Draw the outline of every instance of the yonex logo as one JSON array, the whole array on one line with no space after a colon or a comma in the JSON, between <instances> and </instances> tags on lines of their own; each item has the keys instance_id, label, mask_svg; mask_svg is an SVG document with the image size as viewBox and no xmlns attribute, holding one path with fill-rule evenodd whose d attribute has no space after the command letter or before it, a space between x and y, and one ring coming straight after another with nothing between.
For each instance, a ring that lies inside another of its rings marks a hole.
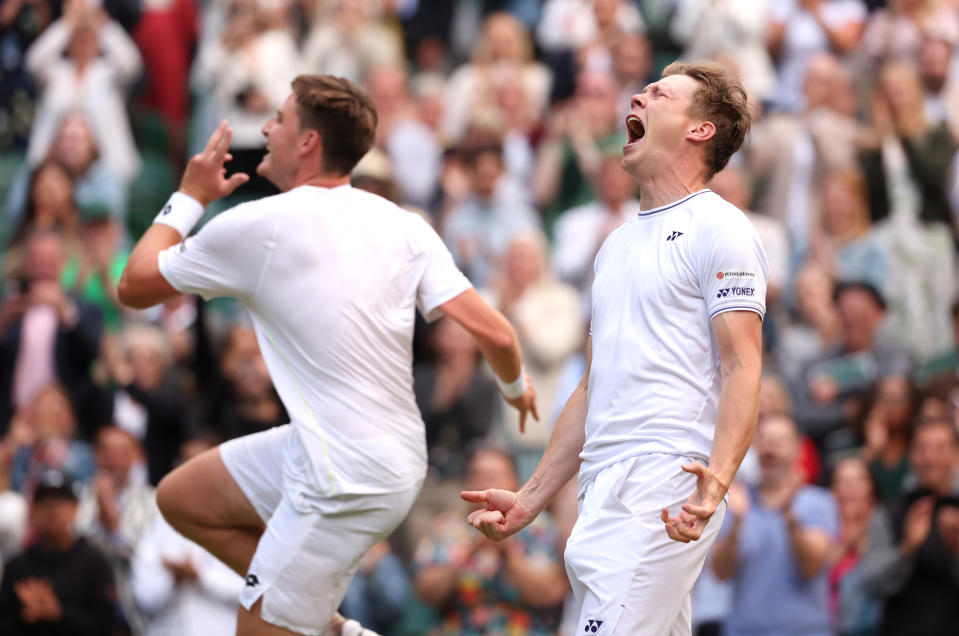
<instances>
[{"instance_id":1,"label":"yonex logo","mask_svg":"<svg viewBox=\"0 0 959 636\"><path fill-rule=\"evenodd\" d=\"M592 633L596 633L604 622L601 620L589 619L584 629L584 632Z\"/></svg>"},{"instance_id":2,"label":"yonex logo","mask_svg":"<svg viewBox=\"0 0 959 636\"><path fill-rule=\"evenodd\" d=\"M162 215L166 215L170 213L172 209L172 207L170 203L168 203L164 205L164 206L161 210L160 214Z\"/></svg>"},{"instance_id":3,"label":"yonex logo","mask_svg":"<svg viewBox=\"0 0 959 636\"><path fill-rule=\"evenodd\" d=\"M259 584L258 577L253 573L247 575L245 582L246 586L255 587Z\"/></svg>"},{"instance_id":4,"label":"yonex logo","mask_svg":"<svg viewBox=\"0 0 959 636\"><path fill-rule=\"evenodd\" d=\"M673 231L672 232L669 236L665 237L667 241L672 241L679 237L683 235L683 232Z\"/></svg>"},{"instance_id":5,"label":"yonex logo","mask_svg":"<svg viewBox=\"0 0 959 636\"><path fill-rule=\"evenodd\" d=\"M753 296L755 289L746 287L732 287L719 290L717 294L717 298L724 298L731 295L734 296Z\"/></svg>"}]
</instances>

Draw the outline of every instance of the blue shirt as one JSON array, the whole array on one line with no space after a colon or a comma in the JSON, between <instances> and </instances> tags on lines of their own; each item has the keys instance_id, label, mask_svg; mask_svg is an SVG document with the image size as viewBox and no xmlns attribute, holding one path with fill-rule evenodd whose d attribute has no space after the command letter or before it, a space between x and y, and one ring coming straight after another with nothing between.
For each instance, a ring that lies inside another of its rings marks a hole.
<instances>
[{"instance_id":1,"label":"blue shirt","mask_svg":"<svg viewBox=\"0 0 959 636\"><path fill-rule=\"evenodd\" d=\"M832 632L828 607L828 571L825 567L813 578L805 579L798 570L794 557L785 520L781 512L765 509L759 503L756 490L750 489L751 507L739 530L737 565L732 606L723 632L725 636L831 636ZM818 487L804 486L794 498L791 509L795 519L803 528L821 528L831 537L837 535L838 513L831 493ZM733 515L725 516L720 536L727 534L732 527Z\"/></svg>"}]
</instances>

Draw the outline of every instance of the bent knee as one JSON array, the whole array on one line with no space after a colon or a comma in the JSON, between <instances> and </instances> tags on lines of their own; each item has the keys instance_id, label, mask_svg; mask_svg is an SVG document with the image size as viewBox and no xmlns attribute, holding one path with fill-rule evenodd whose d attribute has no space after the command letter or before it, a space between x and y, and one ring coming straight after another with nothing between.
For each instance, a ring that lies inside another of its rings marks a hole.
<instances>
[{"instance_id":1,"label":"bent knee","mask_svg":"<svg viewBox=\"0 0 959 636\"><path fill-rule=\"evenodd\" d=\"M188 516L184 504L184 494L179 484L180 480L175 471L168 474L162 478L156 489L156 499L159 510L163 517L170 525L179 530L181 525L185 522Z\"/></svg>"}]
</instances>

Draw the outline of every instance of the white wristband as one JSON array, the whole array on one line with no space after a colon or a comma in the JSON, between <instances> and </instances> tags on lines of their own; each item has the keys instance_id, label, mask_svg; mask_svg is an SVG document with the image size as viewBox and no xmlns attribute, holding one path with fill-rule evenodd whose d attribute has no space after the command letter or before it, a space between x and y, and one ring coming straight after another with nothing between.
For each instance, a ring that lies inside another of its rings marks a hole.
<instances>
[{"instance_id":1,"label":"white wristband","mask_svg":"<svg viewBox=\"0 0 959 636\"><path fill-rule=\"evenodd\" d=\"M526 372L525 367L521 367L520 373L517 379L509 383L505 382L496 376L496 382L503 395L508 399L515 399L521 397L526 391L527 387Z\"/></svg>"},{"instance_id":2,"label":"white wristband","mask_svg":"<svg viewBox=\"0 0 959 636\"><path fill-rule=\"evenodd\" d=\"M201 203L188 195L180 192L174 192L155 218L153 222L167 225L176 229L183 238L187 237L193 228L203 215L204 207Z\"/></svg>"}]
</instances>

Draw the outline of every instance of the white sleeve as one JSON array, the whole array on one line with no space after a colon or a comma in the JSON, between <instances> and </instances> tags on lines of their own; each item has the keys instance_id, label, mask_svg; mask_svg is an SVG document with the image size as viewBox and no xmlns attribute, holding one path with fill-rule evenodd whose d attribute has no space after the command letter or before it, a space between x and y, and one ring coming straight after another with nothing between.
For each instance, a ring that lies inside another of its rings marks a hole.
<instances>
[{"instance_id":1,"label":"white sleeve","mask_svg":"<svg viewBox=\"0 0 959 636\"><path fill-rule=\"evenodd\" d=\"M435 231L419 217L414 217L413 225L419 250L419 257L423 260L422 274L417 289L417 305L424 318L431 322L442 316L437 308L470 288L471 284L456 266L450 252Z\"/></svg>"},{"instance_id":2,"label":"white sleeve","mask_svg":"<svg viewBox=\"0 0 959 636\"><path fill-rule=\"evenodd\" d=\"M764 318L768 275L768 263L765 251L754 228L746 218L742 217L740 222L726 222L728 217L711 224L704 229L703 241L697 245L700 251L697 259L700 290L705 301L709 320L722 312L739 310L754 311Z\"/></svg>"},{"instance_id":3,"label":"white sleeve","mask_svg":"<svg viewBox=\"0 0 959 636\"><path fill-rule=\"evenodd\" d=\"M264 266L275 242L274 233L279 217L273 217L272 223L248 204L242 204L217 216L203 227L197 234L161 252L158 263L161 274L180 293L200 294L205 299L228 296L243 300L252 298L258 289Z\"/></svg>"}]
</instances>

